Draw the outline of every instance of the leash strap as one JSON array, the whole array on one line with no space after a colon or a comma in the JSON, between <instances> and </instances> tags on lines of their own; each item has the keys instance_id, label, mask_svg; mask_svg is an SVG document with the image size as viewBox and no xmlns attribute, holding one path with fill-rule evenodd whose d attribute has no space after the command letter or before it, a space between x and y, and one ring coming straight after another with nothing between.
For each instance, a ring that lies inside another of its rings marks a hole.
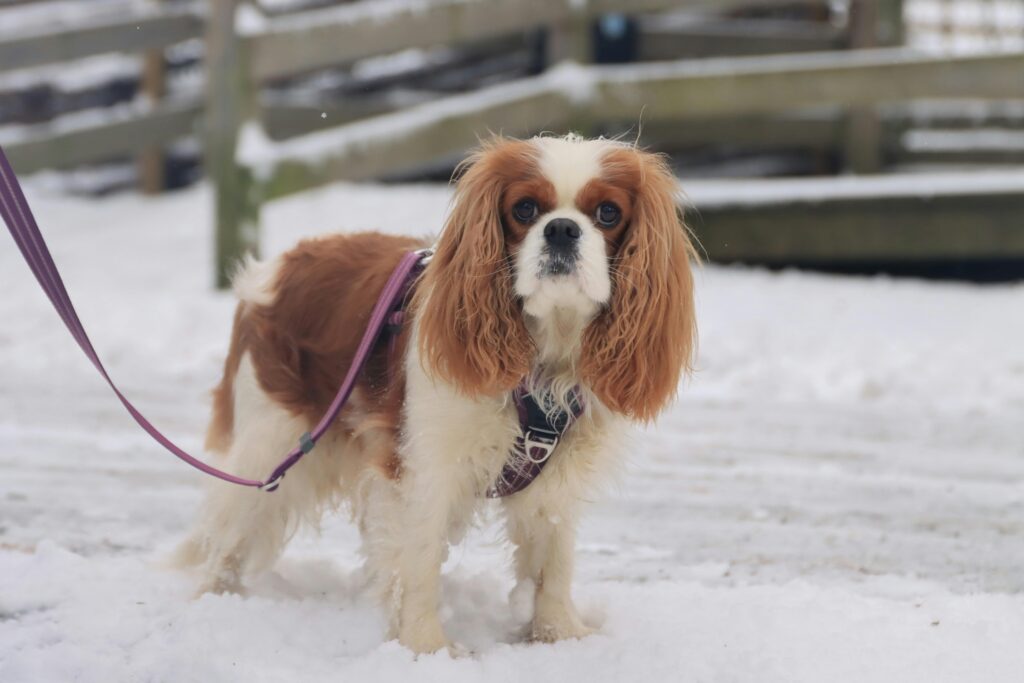
<instances>
[{"instance_id":1,"label":"leash strap","mask_svg":"<svg viewBox=\"0 0 1024 683\"><path fill-rule=\"evenodd\" d=\"M314 447L333 422L347 401L364 366L392 310L408 289L410 279L429 257L428 250L406 254L390 277L373 310L368 325L346 376L331 406L311 433L304 434L299 443L265 481L242 478L215 468L190 455L167 438L146 419L119 390L107 372L94 348L72 304L58 270L47 247L15 174L2 148L0 148L0 213L22 255L72 336L132 417L147 433L171 453L194 468L226 482L267 491L276 490L287 471Z\"/></svg>"}]
</instances>

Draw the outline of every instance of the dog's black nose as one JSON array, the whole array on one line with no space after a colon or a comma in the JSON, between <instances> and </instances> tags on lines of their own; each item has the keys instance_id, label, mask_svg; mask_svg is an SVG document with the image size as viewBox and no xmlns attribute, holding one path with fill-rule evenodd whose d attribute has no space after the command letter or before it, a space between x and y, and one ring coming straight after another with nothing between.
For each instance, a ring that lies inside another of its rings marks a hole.
<instances>
[{"instance_id":1,"label":"dog's black nose","mask_svg":"<svg viewBox=\"0 0 1024 683\"><path fill-rule=\"evenodd\" d=\"M581 236L582 232L579 226L575 221L565 218L557 218L552 220L545 226L544 233L547 243L551 246L557 248L566 248L575 245Z\"/></svg>"}]
</instances>

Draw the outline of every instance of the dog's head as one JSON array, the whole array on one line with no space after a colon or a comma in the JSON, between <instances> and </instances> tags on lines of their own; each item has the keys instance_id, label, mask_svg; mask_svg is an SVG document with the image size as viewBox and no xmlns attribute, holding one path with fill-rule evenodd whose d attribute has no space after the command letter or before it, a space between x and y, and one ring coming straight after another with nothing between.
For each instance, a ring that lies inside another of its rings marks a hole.
<instances>
[{"instance_id":1,"label":"dog's head","mask_svg":"<svg viewBox=\"0 0 1024 683\"><path fill-rule=\"evenodd\" d=\"M492 394L512 388L546 359L537 331L553 326L579 326L579 332L560 354L569 359L580 380L611 410L635 419L649 420L674 394L682 373L690 368L695 342L691 244L680 216L676 179L661 157L619 142L568 137L538 137L526 141L494 139L477 150L463 165L456 189L454 205L420 289L419 347L430 371L470 395Z\"/></svg>"}]
</instances>

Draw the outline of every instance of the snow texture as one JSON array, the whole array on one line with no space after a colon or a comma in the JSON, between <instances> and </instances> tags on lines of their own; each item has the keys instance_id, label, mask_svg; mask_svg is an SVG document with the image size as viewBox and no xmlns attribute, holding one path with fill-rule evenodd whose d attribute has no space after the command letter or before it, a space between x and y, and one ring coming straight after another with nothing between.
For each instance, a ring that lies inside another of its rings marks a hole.
<instances>
[{"instance_id":1,"label":"snow texture","mask_svg":"<svg viewBox=\"0 0 1024 683\"><path fill-rule=\"evenodd\" d=\"M162 564L197 509L203 478L162 451L136 427L72 343L9 240L0 245L0 565L0 680L11 683L42 681L576 681L1017 681L1024 666L1024 555L1024 446L1019 435L1024 389L1024 287L956 285L706 267L697 276L702 351L696 375L658 425L636 434L622 485L587 514L578 544L576 594L586 619L599 629L590 639L546 645L521 642L531 607L509 573L509 552L491 521L451 554L444 586L444 622L468 654L415 657L386 637L385 617L369 596L359 565L357 534L342 512L326 519L321 534L301 533L273 573L255 579L247 596L193 596L194 582ZM217 379L231 321L232 299L209 291L211 195L205 186L151 200L131 195L90 202L62 197L40 176L28 191L80 313L111 373L146 414L187 448L199 453L208 404L206 391ZM271 205L264 216L267 253L278 253L303 235L368 228L416 233L439 229L450 195L447 188L428 186L337 186Z\"/></svg>"}]
</instances>

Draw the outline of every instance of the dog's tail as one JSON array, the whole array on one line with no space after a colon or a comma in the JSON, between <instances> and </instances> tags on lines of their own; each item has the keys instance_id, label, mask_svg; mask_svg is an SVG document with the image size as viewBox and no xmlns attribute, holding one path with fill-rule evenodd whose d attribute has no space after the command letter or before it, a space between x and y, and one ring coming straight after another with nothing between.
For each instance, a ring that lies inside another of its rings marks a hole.
<instances>
[{"instance_id":1,"label":"dog's tail","mask_svg":"<svg viewBox=\"0 0 1024 683\"><path fill-rule=\"evenodd\" d=\"M278 259L262 262L248 255L239 265L231 279L234 291L239 301L235 314L229 350L225 363L222 380L212 392L213 402L211 419L207 432L205 446L207 450L225 454L231 446L234 427L234 379L246 348L250 325L249 317L253 309L272 305L275 297L276 282L280 264Z\"/></svg>"},{"instance_id":2,"label":"dog's tail","mask_svg":"<svg viewBox=\"0 0 1024 683\"><path fill-rule=\"evenodd\" d=\"M206 450L224 454L228 451L232 443L234 427L234 379L238 369L243 351L242 334L246 306L245 302L240 302L236 309L228 355L225 360L222 380L212 391L212 412L206 435L205 446Z\"/></svg>"}]
</instances>

